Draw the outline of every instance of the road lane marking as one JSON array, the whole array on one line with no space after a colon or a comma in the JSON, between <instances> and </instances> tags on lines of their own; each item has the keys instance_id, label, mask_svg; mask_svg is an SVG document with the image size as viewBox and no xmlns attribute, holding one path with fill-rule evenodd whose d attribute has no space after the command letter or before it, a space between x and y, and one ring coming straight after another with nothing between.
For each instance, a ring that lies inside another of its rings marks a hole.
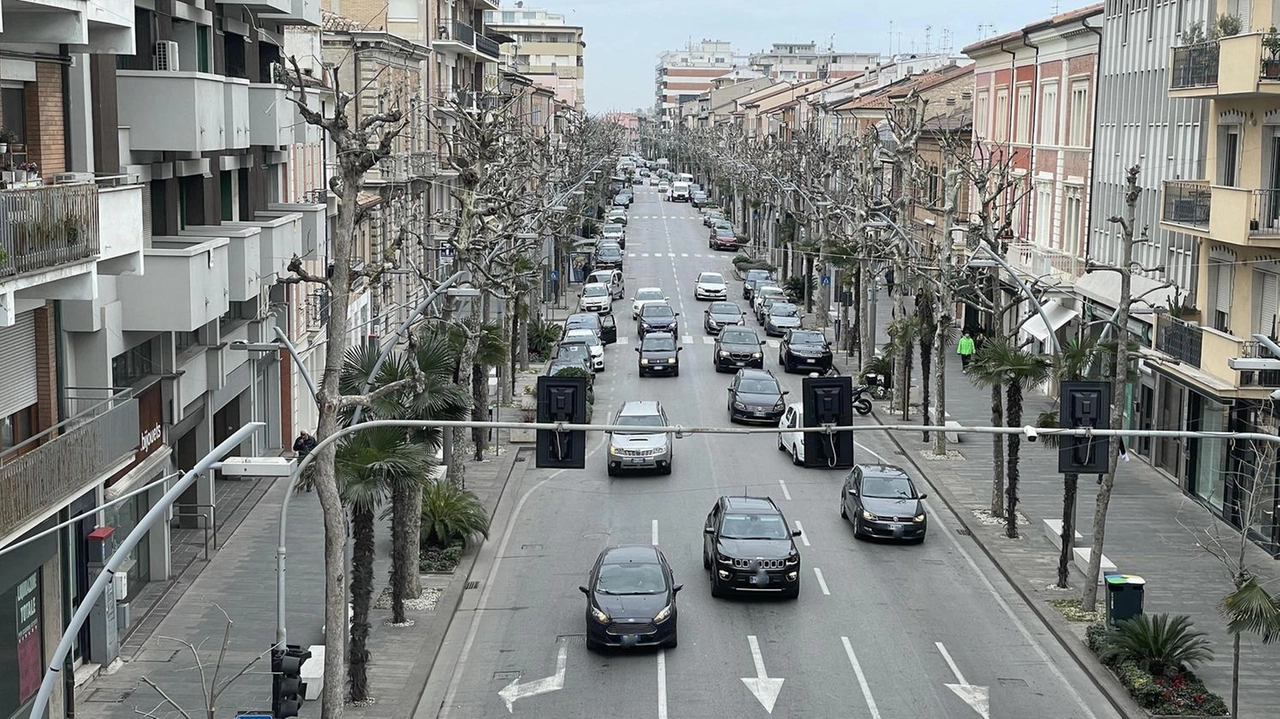
<instances>
[{"instance_id":1,"label":"road lane marking","mask_svg":"<svg viewBox=\"0 0 1280 719\"><path fill-rule=\"evenodd\" d=\"M650 257L650 253L642 253L640 256L643 258L647 258Z\"/></svg>"},{"instance_id":2,"label":"road lane marking","mask_svg":"<svg viewBox=\"0 0 1280 719\"><path fill-rule=\"evenodd\" d=\"M679 255L683 258L688 258L690 254L686 253L682 253Z\"/></svg>"},{"instance_id":3,"label":"road lane marking","mask_svg":"<svg viewBox=\"0 0 1280 719\"><path fill-rule=\"evenodd\" d=\"M943 644L939 641L935 645L945 660L958 683L956 684L944 683L944 685L954 693L984 719L989 719L989 687L969 684L964 678L957 665Z\"/></svg>"},{"instance_id":4,"label":"road lane marking","mask_svg":"<svg viewBox=\"0 0 1280 719\"><path fill-rule=\"evenodd\" d=\"M791 500L791 497L785 481L781 479L778 480L782 490L784 498L787 500Z\"/></svg>"},{"instance_id":5,"label":"road lane marking","mask_svg":"<svg viewBox=\"0 0 1280 719\"><path fill-rule=\"evenodd\" d=\"M629 336L624 335L617 338L616 344L621 345L625 345L629 344L630 340Z\"/></svg>"},{"instance_id":6,"label":"road lane marking","mask_svg":"<svg viewBox=\"0 0 1280 719\"><path fill-rule=\"evenodd\" d=\"M659 537L658 520L654 519L651 525L651 541L652 545L657 546L659 543Z\"/></svg>"},{"instance_id":7,"label":"road lane marking","mask_svg":"<svg viewBox=\"0 0 1280 719\"><path fill-rule=\"evenodd\" d=\"M774 349L778 349L780 345L780 341L776 339L766 339L767 346Z\"/></svg>"},{"instance_id":8,"label":"road lane marking","mask_svg":"<svg viewBox=\"0 0 1280 719\"><path fill-rule=\"evenodd\" d=\"M633 253L629 253L628 257L632 258L636 258L637 257L637 253L631 252Z\"/></svg>"},{"instance_id":9,"label":"road lane marking","mask_svg":"<svg viewBox=\"0 0 1280 719\"><path fill-rule=\"evenodd\" d=\"M802 525L798 520L793 523L797 526L796 527L801 533L800 537L805 547L811 546L807 534Z\"/></svg>"},{"instance_id":10,"label":"road lane marking","mask_svg":"<svg viewBox=\"0 0 1280 719\"><path fill-rule=\"evenodd\" d=\"M674 258L676 257L675 253L668 253L668 257L670 258Z\"/></svg>"},{"instance_id":11,"label":"road lane marking","mask_svg":"<svg viewBox=\"0 0 1280 719\"><path fill-rule=\"evenodd\" d=\"M665 649L659 649L657 656L658 686L658 719L668 719L667 700L666 665L665 654Z\"/></svg>"},{"instance_id":12,"label":"road lane marking","mask_svg":"<svg viewBox=\"0 0 1280 719\"><path fill-rule=\"evenodd\" d=\"M689 345L693 344L693 340L692 336L688 335L682 335L682 344Z\"/></svg>"},{"instance_id":13,"label":"road lane marking","mask_svg":"<svg viewBox=\"0 0 1280 719\"><path fill-rule=\"evenodd\" d=\"M515 702L520 699L560 690L564 687L567 664L567 645L565 637L560 637L557 642L558 646L556 668L555 673L550 676L522 684L519 676L500 691L499 695L509 712L513 714L513 707Z\"/></svg>"},{"instance_id":14,"label":"road lane marking","mask_svg":"<svg viewBox=\"0 0 1280 719\"><path fill-rule=\"evenodd\" d=\"M935 642L935 645L941 654L957 681L961 684L966 684L968 683L963 676L960 670L944 645L940 642Z\"/></svg>"},{"instance_id":15,"label":"road lane marking","mask_svg":"<svg viewBox=\"0 0 1280 719\"><path fill-rule=\"evenodd\" d=\"M711 336L704 336L703 338L704 344L709 345L713 345L715 342L715 337Z\"/></svg>"},{"instance_id":16,"label":"road lane marking","mask_svg":"<svg viewBox=\"0 0 1280 719\"><path fill-rule=\"evenodd\" d=\"M823 594L827 596L831 595L823 574L820 568L814 567L814 571L820 588Z\"/></svg>"},{"instance_id":17,"label":"road lane marking","mask_svg":"<svg viewBox=\"0 0 1280 719\"><path fill-rule=\"evenodd\" d=\"M769 678L763 660L758 641L756 636L749 634L748 639L756 675L755 677L741 679L744 683L765 709L768 714L772 714L779 693L785 680L781 678Z\"/></svg>"},{"instance_id":18,"label":"road lane marking","mask_svg":"<svg viewBox=\"0 0 1280 719\"><path fill-rule=\"evenodd\" d=\"M870 690L868 683L848 637L843 635L841 639L848 658L854 671L872 719L882 719L878 708Z\"/></svg>"}]
</instances>

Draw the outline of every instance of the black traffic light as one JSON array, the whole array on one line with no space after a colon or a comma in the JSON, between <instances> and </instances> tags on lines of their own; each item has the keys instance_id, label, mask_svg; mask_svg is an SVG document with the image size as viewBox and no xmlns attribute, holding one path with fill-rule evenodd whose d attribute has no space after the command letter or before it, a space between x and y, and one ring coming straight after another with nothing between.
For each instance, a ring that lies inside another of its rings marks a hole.
<instances>
[{"instance_id":1,"label":"black traffic light","mask_svg":"<svg viewBox=\"0 0 1280 719\"><path fill-rule=\"evenodd\" d=\"M803 379L802 397L803 409L803 426L807 428L828 425L848 427L853 425L852 390L852 379L848 376L831 377L807 377ZM854 464L854 440L852 430L844 430L830 434L814 432L804 432L804 466L822 468L851 468Z\"/></svg>"},{"instance_id":2,"label":"black traffic light","mask_svg":"<svg viewBox=\"0 0 1280 719\"><path fill-rule=\"evenodd\" d=\"M1109 381L1063 381L1060 388L1060 407L1059 426L1065 428L1079 428L1110 429L1110 413L1112 402L1112 387ZM1059 445L1059 472L1075 474L1104 474L1108 471L1110 437L1062 436Z\"/></svg>"},{"instance_id":3,"label":"black traffic light","mask_svg":"<svg viewBox=\"0 0 1280 719\"><path fill-rule=\"evenodd\" d=\"M587 377L539 376L537 387L537 423L558 423L583 424L587 423ZM561 431L538 429L536 433L536 468L584 468L586 453L586 432L582 430Z\"/></svg>"},{"instance_id":4,"label":"black traffic light","mask_svg":"<svg viewBox=\"0 0 1280 719\"><path fill-rule=\"evenodd\" d=\"M272 712L274 719L286 719L297 716L306 697L306 684L302 682L301 673L302 665L312 656L311 652L298 645L287 645L286 649L274 648L271 655L273 684L272 697Z\"/></svg>"}]
</instances>

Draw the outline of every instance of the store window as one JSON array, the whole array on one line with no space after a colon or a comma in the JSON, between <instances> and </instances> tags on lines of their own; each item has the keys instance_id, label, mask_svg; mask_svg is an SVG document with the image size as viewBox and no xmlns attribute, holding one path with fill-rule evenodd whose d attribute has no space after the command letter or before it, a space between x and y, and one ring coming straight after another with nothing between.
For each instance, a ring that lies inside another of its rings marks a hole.
<instances>
[{"instance_id":1,"label":"store window","mask_svg":"<svg viewBox=\"0 0 1280 719\"><path fill-rule=\"evenodd\" d=\"M38 692L44 669L44 652L42 632L42 583L41 570L37 569L16 584L0 593L0 661L7 670L0 673L0 716L11 716Z\"/></svg>"},{"instance_id":2,"label":"store window","mask_svg":"<svg viewBox=\"0 0 1280 719\"><path fill-rule=\"evenodd\" d=\"M1225 441L1213 439L1199 439L1198 444L1195 489L1195 495L1219 513L1223 507L1223 478L1225 474L1227 449ZM1199 426L1195 429L1206 432L1226 432L1226 425L1227 409L1226 405L1196 394L1194 398L1199 406Z\"/></svg>"},{"instance_id":3,"label":"store window","mask_svg":"<svg viewBox=\"0 0 1280 719\"><path fill-rule=\"evenodd\" d=\"M105 510L105 525L115 528L115 536L123 538L129 535L148 511L147 494L144 492ZM150 574L149 531L125 560L122 566L127 575L128 594L123 601L131 601L143 586Z\"/></svg>"},{"instance_id":4,"label":"store window","mask_svg":"<svg viewBox=\"0 0 1280 719\"><path fill-rule=\"evenodd\" d=\"M0 128L11 130L18 138L18 143L26 143L25 107L24 90L20 84L7 84L0 87Z\"/></svg>"}]
</instances>

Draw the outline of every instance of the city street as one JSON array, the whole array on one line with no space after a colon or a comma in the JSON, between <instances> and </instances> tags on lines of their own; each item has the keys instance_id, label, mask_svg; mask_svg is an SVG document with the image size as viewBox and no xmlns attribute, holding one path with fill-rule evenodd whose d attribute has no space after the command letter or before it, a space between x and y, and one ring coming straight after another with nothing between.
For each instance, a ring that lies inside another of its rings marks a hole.
<instances>
[{"instance_id":1,"label":"city street","mask_svg":"<svg viewBox=\"0 0 1280 719\"><path fill-rule=\"evenodd\" d=\"M508 490L514 505L508 525L493 527L491 562L477 565L478 598L456 614L417 718L476 719L505 716L670 718L743 717L987 717L991 719L1114 717L1118 715L1027 608L939 502L929 502L930 534L921 546L858 541L838 510L843 471L796 468L771 437L696 436L676 440L673 474L607 477L604 436L591 438L586 470L532 470ZM730 300L741 302L741 283L732 279L731 253L708 250L706 230L692 205L662 202L653 187L637 187L627 233L625 298L614 303L620 341L606 350L607 369L596 377L596 422L605 423L626 399L657 399L674 424L727 425L726 390L733 375L714 372L711 341L702 328L703 303L693 299L693 281L700 270L721 271L730 279ZM579 591L598 552L611 544L659 545L684 588L678 598L681 644L673 650L589 653L584 644L584 598ZM743 493L774 498L794 528L801 529L802 587L798 601L768 598L712 599L701 562L702 526L717 496ZM638 379L630 297L643 286L663 286L680 316L680 377ZM896 463L893 444L883 435L861 434L857 461ZM777 339L769 339L764 360L798 402L802 375L784 375L777 363ZM934 492L907 466L923 492Z\"/></svg>"}]
</instances>

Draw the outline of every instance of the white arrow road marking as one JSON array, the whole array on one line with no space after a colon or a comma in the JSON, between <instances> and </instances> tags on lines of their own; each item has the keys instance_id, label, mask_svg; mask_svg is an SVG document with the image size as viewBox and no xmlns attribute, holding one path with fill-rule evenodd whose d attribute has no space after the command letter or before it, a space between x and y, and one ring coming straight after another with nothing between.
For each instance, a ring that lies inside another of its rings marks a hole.
<instances>
[{"instance_id":1,"label":"white arrow road marking","mask_svg":"<svg viewBox=\"0 0 1280 719\"><path fill-rule=\"evenodd\" d=\"M784 498L791 501L791 497L785 481L781 479L778 480L782 490Z\"/></svg>"},{"instance_id":2,"label":"white arrow road marking","mask_svg":"<svg viewBox=\"0 0 1280 719\"><path fill-rule=\"evenodd\" d=\"M518 677L503 689L499 693L509 712L513 713L514 702L520 699L563 689L567 665L567 646L566 639L562 637L557 640L558 645L556 671L554 675L523 684Z\"/></svg>"},{"instance_id":3,"label":"white arrow road marking","mask_svg":"<svg viewBox=\"0 0 1280 719\"><path fill-rule=\"evenodd\" d=\"M652 539L651 544L655 546L659 545L659 539L658 520L652 520L651 533L651 537Z\"/></svg>"},{"instance_id":4,"label":"white arrow road marking","mask_svg":"<svg viewBox=\"0 0 1280 719\"><path fill-rule=\"evenodd\" d=\"M807 534L804 530L803 526L799 521L795 521L794 523L796 527L801 533L800 537L805 547L811 546Z\"/></svg>"},{"instance_id":5,"label":"white arrow road marking","mask_svg":"<svg viewBox=\"0 0 1280 719\"><path fill-rule=\"evenodd\" d=\"M871 693L868 683L848 637L842 635L841 639L848 658L854 671L872 719L882 719L876 703Z\"/></svg>"},{"instance_id":6,"label":"white arrow road marking","mask_svg":"<svg viewBox=\"0 0 1280 719\"><path fill-rule=\"evenodd\" d=\"M945 647L941 642L934 642L959 684L944 684L948 688L967 704L984 719L989 719L989 688L985 686L971 685L966 681L957 665Z\"/></svg>"},{"instance_id":7,"label":"white arrow road marking","mask_svg":"<svg viewBox=\"0 0 1280 719\"><path fill-rule=\"evenodd\" d=\"M741 678L741 680L764 707L767 713L771 714L785 679L779 678L768 678L758 642L754 635L749 635L748 639L757 676L752 678Z\"/></svg>"},{"instance_id":8,"label":"white arrow road marking","mask_svg":"<svg viewBox=\"0 0 1280 719\"><path fill-rule=\"evenodd\" d=\"M658 719L668 719L666 670L665 649L659 649L657 656L658 680Z\"/></svg>"},{"instance_id":9,"label":"white arrow road marking","mask_svg":"<svg viewBox=\"0 0 1280 719\"><path fill-rule=\"evenodd\" d=\"M823 594L827 596L831 594L827 585L823 574L820 568L814 566L814 571L820 588Z\"/></svg>"}]
</instances>

